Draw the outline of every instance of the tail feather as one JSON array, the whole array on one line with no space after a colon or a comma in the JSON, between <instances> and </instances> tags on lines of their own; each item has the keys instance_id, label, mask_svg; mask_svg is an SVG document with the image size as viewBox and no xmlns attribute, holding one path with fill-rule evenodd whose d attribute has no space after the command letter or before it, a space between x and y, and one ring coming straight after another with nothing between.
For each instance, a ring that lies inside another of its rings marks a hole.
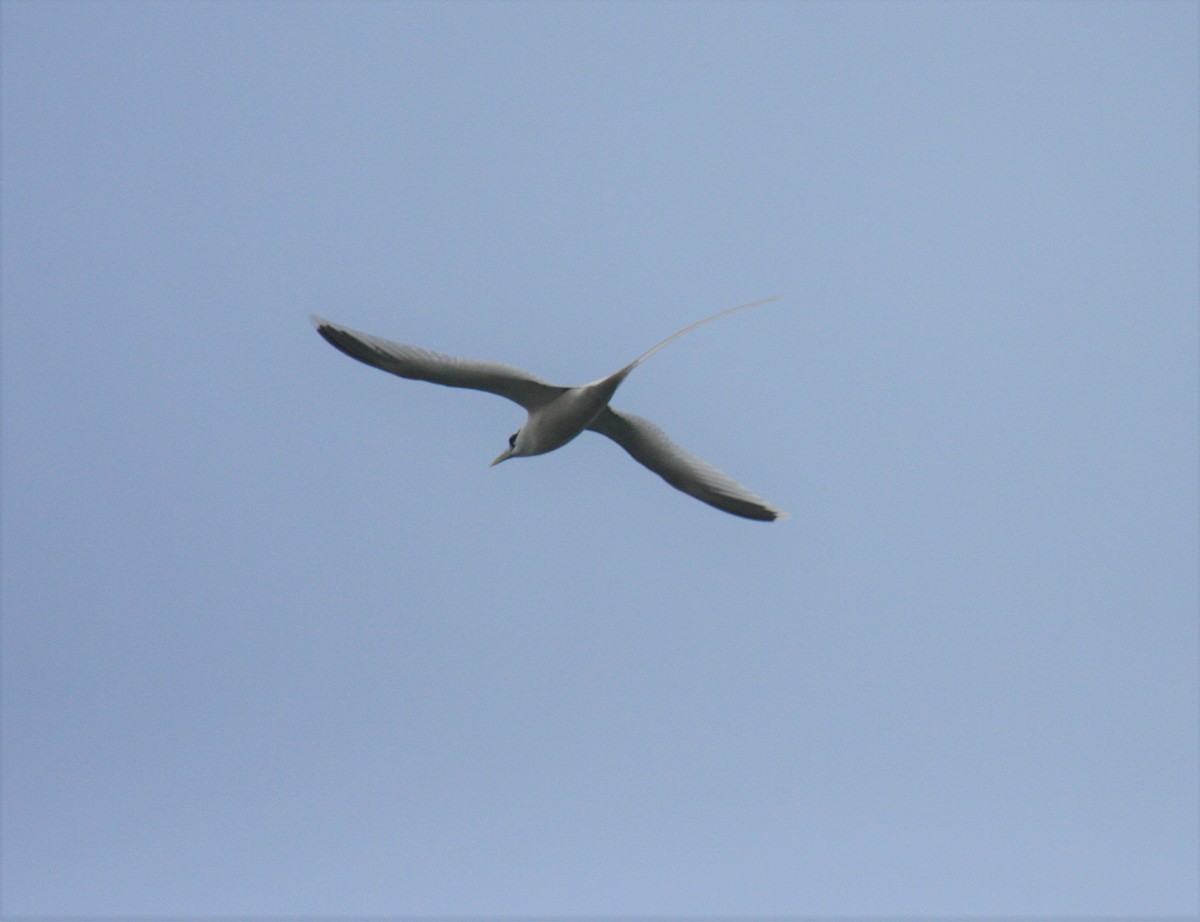
<instances>
[{"instance_id":1,"label":"tail feather","mask_svg":"<svg viewBox=\"0 0 1200 922\"><path fill-rule=\"evenodd\" d=\"M678 338L709 322L742 310L779 300L777 296L764 299L727 309L695 322L671 335L645 352L626 367L631 371L654 354Z\"/></svg>"}]
</instances>

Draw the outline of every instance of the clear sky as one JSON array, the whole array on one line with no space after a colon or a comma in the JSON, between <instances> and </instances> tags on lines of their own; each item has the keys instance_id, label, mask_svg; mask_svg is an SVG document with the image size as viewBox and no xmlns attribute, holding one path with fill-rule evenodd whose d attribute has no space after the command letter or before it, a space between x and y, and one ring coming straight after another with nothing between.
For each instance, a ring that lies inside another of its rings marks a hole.
<instances>
[{"instance_id":1,"label":"clear sky","mask_svg":"<svg viewBox=\"0 0 1200 922\"><path fill-rule=\"evenodd\" d=\"M1194 3L7 3L3 15L3 611L0 913L9 916L434 915L1189 916L1200 911L1198 771L1198 6ZM592 433L553 454L488 468L524 415L504 399L400 380L346 359L314 334L309 313L425 348L514 364L560 384L598 379L693 319L771 294L782 300L704 327L639 367L614 400L792 514L787 523L748 523L686 498Z\"/></svg>"}]
</instances>

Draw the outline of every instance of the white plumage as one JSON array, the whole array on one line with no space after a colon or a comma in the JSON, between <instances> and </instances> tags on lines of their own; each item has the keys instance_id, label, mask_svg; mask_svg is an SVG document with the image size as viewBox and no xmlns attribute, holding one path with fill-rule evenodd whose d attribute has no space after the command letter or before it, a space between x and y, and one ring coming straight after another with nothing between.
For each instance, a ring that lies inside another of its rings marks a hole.
<instances>
[{"instance_id":1,"label":"white plumage","mask_svg":"<svg viewBox=\"0 0 1200 922\"><path fill-rule=\"evenodd\" d=\"M456 358L345 328L315 316L311 318L321 336L344 353L367 364L405 378L490 392L514 401L529 413L525 425L510 437L508 448L492 462L493 466L510 458L547 453L565 444L587 429L611 438L638 461L678 489L718 509L747 518L770 522L787 516L719 470L674 444L658 426L640 417L612 409L608 403L623 380L641 363L676 338L720 317L777 299L772 298L721 311L679 330L607 378L577 387L556 386L518 369L504 364Z\"/></svg>"}]
</instances>

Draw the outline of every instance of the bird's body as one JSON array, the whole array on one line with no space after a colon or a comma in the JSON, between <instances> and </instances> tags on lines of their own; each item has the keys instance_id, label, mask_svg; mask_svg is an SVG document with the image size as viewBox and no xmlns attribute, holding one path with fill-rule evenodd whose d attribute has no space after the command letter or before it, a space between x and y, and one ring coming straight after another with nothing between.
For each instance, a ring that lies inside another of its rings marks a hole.
<instances>
[{"instance_id":1,"label":"bird's body","mask_svg":"<svg viewBox=\"0 0 1200 922\"><path fill-rule=\"evenodd\" d=\"M639 417L612 409L608 404L623 380L641 363L676 338L716 318L767 302L759 301L722 311L676 332L615 373L579 387L558 387L510 366L454 358L337 326L314 315L312 319L320 335L341 351L369 365L406 378L491 392L522 405L529 415L524 426L510 437L509 447L491 463L495 465L510 458L543 454L561 447L586 430L598 432L618 443L634 458L680 490L729 513L752 519L771 521L787 516L718 470L675 445L657 426Z\"/></svg>"},{"instance_id":2,"label":"bird's body","mask_svg":"<svg viewBox=\"0 0 1200 922\"><path fill-rule=\"evenodd\" d=\"M607 406L614 393L631 369L627 367L611 376L586 385L568 388L548 404L531 410L526 424L515 435L515 440L508 451L493 461L493 465L510 457L543 454L561 447L583 432Z\"/></svg>"}]
</instances>

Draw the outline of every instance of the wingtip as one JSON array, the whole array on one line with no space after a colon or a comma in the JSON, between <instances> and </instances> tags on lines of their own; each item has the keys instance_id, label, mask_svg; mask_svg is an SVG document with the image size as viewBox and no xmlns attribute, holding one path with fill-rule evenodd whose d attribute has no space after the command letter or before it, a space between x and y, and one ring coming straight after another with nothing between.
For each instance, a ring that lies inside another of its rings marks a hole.
<instances>
[{"instance_id":1,"label":"wingtip","mask_svg":"<svg viewBox=\"0 0 1200 922\"><path fill-rule=\"evenodd\" d=\"M791 517L790 513L778 510L774 510L776 514L774 519L771 521L782 522L787 520Z\"/></svg>"},{"instance_id":2,"label":"wingtip","mask_svg":"<svg viewBox=\"0 0 1200 922\"><path fill-rule=\"evenodd\" d=\"M309 318L314 327L319 330L324 326L329 326L328 322L321 316L314 314L310 314Z\"/></svg>"}]
</instances>

